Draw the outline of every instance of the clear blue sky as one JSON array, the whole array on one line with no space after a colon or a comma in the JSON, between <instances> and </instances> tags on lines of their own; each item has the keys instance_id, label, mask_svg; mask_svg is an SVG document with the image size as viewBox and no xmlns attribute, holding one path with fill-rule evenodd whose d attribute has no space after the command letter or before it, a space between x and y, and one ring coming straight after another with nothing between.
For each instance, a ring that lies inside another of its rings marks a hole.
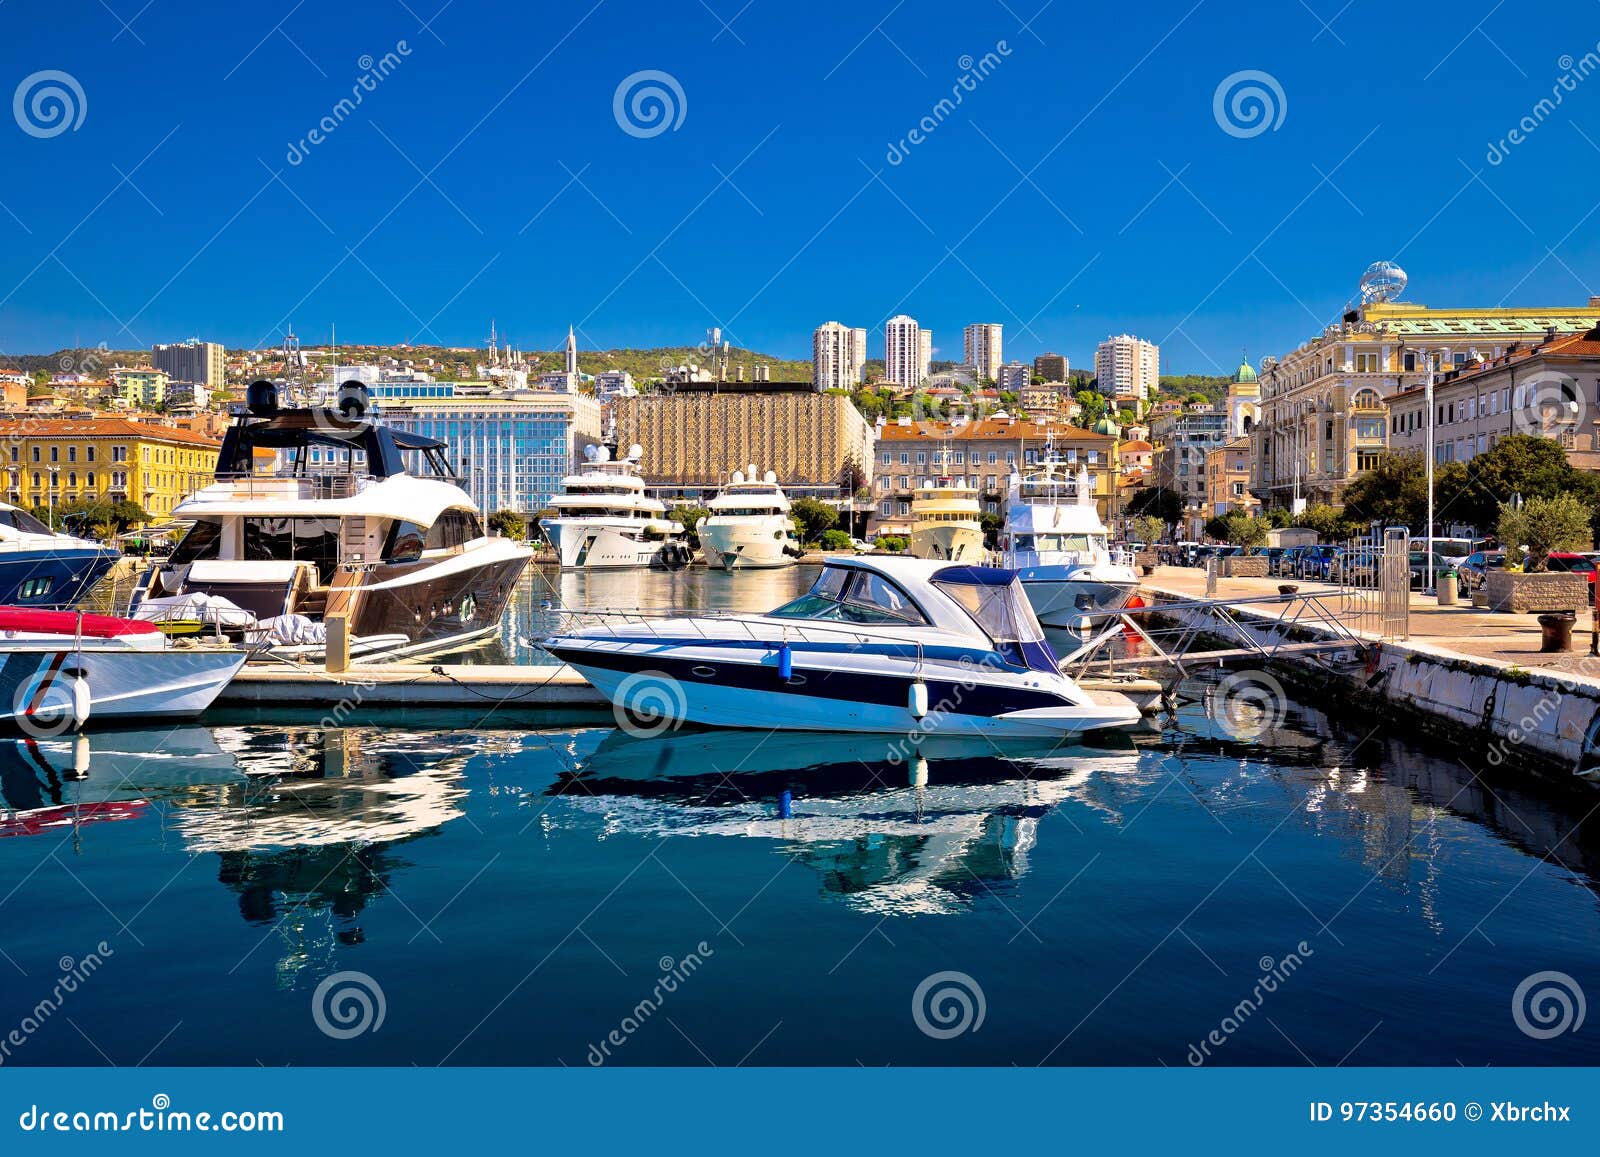
<instances>
[{"instance_id":1,"label":"clear blue sky","mask_svg":"<svg viewBox=\"0 0 1600 1157\"><path fill-rule=\"evenodd\" d=\"M0 353L44 352L75 343L119 348L196 335L234 346L277 341L287 320L307 343L342 340L479 343L493 318L520 345L553 349L577 325L583 347L690 344L719 322L735 343L794 357L809 357L811 329L831 318L875 330L871 350L880 354L882 322L897 311L935 329L936 356L960 356L960 326L999 321L1011 357L1056 350L1082 366L1108 332L1134 332L1162 343L1164 371L1230 371L1247 347L1253 360L1305 341L1342 308L1364 267L1397 258L1411 275L1410 299L1432 304L1578 304L1600 291L1600 74L1571 83L1559 106L1534 111L1600 39L1600 6L1529 0L1093 4L1041 0L580 0L496 5L469 0L203 5L192 0L10 0L0 6L0 90L47 69L68 73L84 94L81 124L50 137L0 115ZM626 133L613 114L624 77L646 70L668 73L684 94L681 124L651 137ZM1230 74L1258 70L1282 91L1281 124L1225 131L1215 113L1217 86ZM395 62L356 108L334 112L388 52ZM1536 127L1493 164L1489 151L1527 116ZM935 128L890 164L889 150L928 116ZM300 145L325 116L336 123L320 144ZM23 92L22 118L50 132Z\"/></svg>"}]
</instances>

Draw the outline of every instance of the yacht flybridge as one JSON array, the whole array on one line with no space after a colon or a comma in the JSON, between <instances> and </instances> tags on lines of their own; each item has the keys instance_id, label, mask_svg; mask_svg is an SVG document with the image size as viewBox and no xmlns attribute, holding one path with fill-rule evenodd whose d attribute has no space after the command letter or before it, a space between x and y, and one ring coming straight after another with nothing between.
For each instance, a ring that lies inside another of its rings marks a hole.
<instances>
[{"instance_id":1,"label":"yacht flybridge","mask_svg":"<svg viewBox=\"0 0 1600 1157\"><path fill-rule=\"evenodd\" d=\"M1134 726L1141 719L1137 706L1120 692L1089 693L1062 673L1013 571L883 555L829 559L808 594L765 614L626 621L548 638L543 644L553 655L576 668L620 709L645 719L656 732L683 722L717 726L835 732L1051 736Z\"/></svg>"},{"instance_id":2,"label":"yacht flybridge","mask_svg":"<svg viewBox=\"0 0 1600 1157\"><path fill-rule=\"evenodd\" d=\"M1047 445L1044 457L1033 472L1012 476L1001 543L1003 563L1018 572L1022 586L1041 622L1050 627L1077 628L1087 616L1124 609L1137 589L1138 577L1126 553L1113 553L1108 545L1108 532L1095 507L1092 484L1086 467L1080 465L1075 473Z\"/></svg>"},{"instance_id":3,"label":"yacht flybridge","mask_svg":"<svg viewBox=\"0 0 1600 1157\"><path fill-rule=\"evenodd\" d=\"M790 566L801 553L789 513L790 504L772 471L758 477L756 465L751 464L747 472L735 472L730 481L707 505L709 514L698 527L698 536L707 566L731 570Z\"/></svg>"},{"instance_id":4,"label":"yacht flybridge","mask_svg":"<svg viewBox=\"0 0 1600 1157\"><path fill-rule=\"evenodd\" d=\"M179 504L173 515L194 524L134 596L133 615L150 620L206 623L292 658L319 659L325 651L327 615L342 614L349 624L352 656L366 660L448 652L497 635L504 607L533 552L513 539L486 536L479 509L452 476L442 441L392 429L366 417L366 392L357 382L341 388L338 408L279 408L274 384L260 380L250 387L247 408L223 438L214 482ZM405 457L421 462L423 474L407 473Z\"/></svg>"},{"instance_id":5,"label":"yacht flybridge","mask_svg":"<svg viewBox=\"0 0 1600 1157\"><path fill-rule=\"evenodd\" d=\"M674 568L687 565L691 557L684 526L668 518L665 504L647 494L637 466L644 449L635 443L625 459L613 460L606 446L590 446L585 451L586 468L562 480L562 492L551 499L554 516L542 519L539 524L557 553L562 569L632 568L658 566Z\"/></svg>"}]
</instances>

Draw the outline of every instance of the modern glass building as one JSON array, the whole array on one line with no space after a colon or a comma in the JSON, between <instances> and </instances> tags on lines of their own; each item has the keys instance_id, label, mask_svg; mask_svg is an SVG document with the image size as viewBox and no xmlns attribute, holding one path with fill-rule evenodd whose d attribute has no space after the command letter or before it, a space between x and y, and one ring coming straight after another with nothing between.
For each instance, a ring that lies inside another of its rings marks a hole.
<instances>
[{"instance_id":1,"label":"modern glass building","mask_svg":"<svg viewBox=\"0 0 1600 1157\"><path fill-rule=\"evenodd\" d=\"M445 440L449 458L463 486L486 514L507 508L527 515L547 508L583 448L600 440L600 405L594 398L582 395L532 391L500 396L441 395L427 394L384 396L374 390L379 420L396 429ZM432 390L447 387L452 383L418 383L388 387L395 390Z\"/></svg>"}]
</instances>

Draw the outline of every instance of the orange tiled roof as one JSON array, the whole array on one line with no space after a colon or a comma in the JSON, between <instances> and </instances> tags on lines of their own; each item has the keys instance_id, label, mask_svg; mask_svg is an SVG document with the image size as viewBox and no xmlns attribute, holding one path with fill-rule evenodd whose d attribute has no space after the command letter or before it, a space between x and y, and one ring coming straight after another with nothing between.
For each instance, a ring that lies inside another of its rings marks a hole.
<instances>
[{"instance_id":1,"label":"orange tiled roof","mask_svg":"<svg viewBox=\"0 0 1600 1157\"><path fill-rule=\"evenodd\" d=\"M1464 367L1435 378L1435 389L1472 379L1480 375L1539 357L1570 358L1600 358L1600 325L1591 330L1561 335L1550 341L1518 348L1514 346L1505 354L1480 366ZM1427 385L1423 383L1392 394L1385 400L1389 402L1425 393Z\"/></svg>"},{"instance_id":2,"label":"orange tiled roof","mask_svg":"<svg viewBox=\"0 0 1600 1157\"><path fill-rule=\"evenodd\" d=\"M1123 444L1121 448L1124 453L1130 452L1135 453L1149 451L1153 451L1153 446L1149 441L1143 440L1133 440Z\"/></svg>"},{"instance_id":3,"label":"orange tiled roof","mask_svg":"<svg viewBox=\"0 0 1600 1157\"><path fill-rule=\"evenodd\" d=\"M21 438L30 437L72 439L77 438L130 438L181 443L204 449L220 449L220 442L190 430L120 418L92 418L88 419L35 419L0 421L0 438Z\"/></svg>"}]
</instances>

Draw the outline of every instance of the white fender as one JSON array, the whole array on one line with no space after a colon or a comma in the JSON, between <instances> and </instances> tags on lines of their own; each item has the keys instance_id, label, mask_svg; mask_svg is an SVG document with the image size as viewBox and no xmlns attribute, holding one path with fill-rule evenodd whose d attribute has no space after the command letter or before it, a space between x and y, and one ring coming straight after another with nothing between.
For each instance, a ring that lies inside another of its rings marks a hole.
<instances>
[{"instance_id":1,"label":"white fender","mask_svg":"<svg viewBox=\"0 0 1600 1157\"><path fill-rule=\"evenodd\" d=\"M91 711L91 694L87 680L81 675L73 675L70 685L70 709L75 730L80 729L88 719Z\"/></svg>"},{"instance_id":2,"label":"white fender","mask_svg":"<svg viewBox=\"0 0 1600 1157\"><path fill-rule=\"evenodd\" d=\"M913 718L920 719L928 714L928 690L926 684L918 680L910 685L908 692L908 709Z\"/></svg>"}]
</instances>

